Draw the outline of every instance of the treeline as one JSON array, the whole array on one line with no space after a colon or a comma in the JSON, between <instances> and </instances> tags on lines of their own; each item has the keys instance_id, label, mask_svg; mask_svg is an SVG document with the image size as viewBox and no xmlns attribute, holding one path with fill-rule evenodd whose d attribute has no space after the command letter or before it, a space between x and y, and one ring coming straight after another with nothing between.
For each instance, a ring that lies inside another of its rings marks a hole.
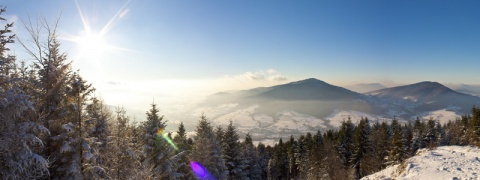
<instances>
[{"instance_id":1,"label":"treeline","mask_svg":"<svg viewBox=\"0 0 480 180\"><path fill-rule=\"evenodd\" d=\"M368 119L362 118L356 126L350 119L344 122L338 130L331 130L314 134L308 133L296 139L292 136L286 143L281 139L273 148L260 143L255 146L249 134L242 141L232 123L225 127L214 127L205 116L201 116L193 136L188 138L186 128L181 123L175 134L165 132L166 122L154 103L146 114L147 120L140 123L132 122L123 109L119 107L113 112L96 96L94 87L83 79L78 72L73 70L66 54L60 51L60 44L56 35L56 25L50 26L42 20L38 24L32 23L27 28L31 38L28 42L21 42L34 60L29 66L23 62L18 62L15 56L9 55L7 45L14 42L15 38L11 31L13 24L6 24L4 29L0 30L0 179L7 179L356 179L380 170L390 164L398 163L414 154L420 148L432 148L442 145L480 145L480 109L472 107L472 114L444 125L432 120L425 121L418 119L412 124L401 124L395 118L390 123L382 122L370 123ZM6 11L1 9L0 14Z\"/></svg>"},{"instance_id":2,"label":"treeline","mask_svg":"<svg viewBox=\"0 0 480 180\"><path fill-rule=\"evenodd\" d=\"M380 122L370 123L367 118L362 118L357 125L353 124L350 118L342 123L338 130L330 130L322 134L318 132L314 135L308 133L295 140L292 136L286 143L281 139L272 149L268 167L268 179L358 179L362 177L379 171L390 165L399 163L408 158L415 155L416 151L422 148L434 148L438 146L453 145L459 145L464 146L469 145L480 146L480 108L473 107L470 115L463 116L459 119L447 123L443 125L434 119L425 120L417 119L412 123L402 124L394 118L390 123Z\"/></svg>"}]
</instances>

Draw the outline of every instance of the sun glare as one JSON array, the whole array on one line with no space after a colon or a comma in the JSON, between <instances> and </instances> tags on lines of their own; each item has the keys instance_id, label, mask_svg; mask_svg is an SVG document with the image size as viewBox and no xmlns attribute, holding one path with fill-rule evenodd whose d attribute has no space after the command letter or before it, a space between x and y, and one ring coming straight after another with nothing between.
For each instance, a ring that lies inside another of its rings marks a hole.
<instances>
[{"instance_id":1,"label":"sun glare","mask_svg":"<svg viewBox=\"0 0 480 180\"><path fill-rule=\"evenodd\" d=\"M84 55L91 56L99 56L102 52L107 51L109 46L108 45L103 38L103 37L98 34L88 33L83 36L79 37L77 41L78 44L82 54Z\"/></svg>"},{"instance_id":2,"label":"sun glare","mask_svg":"<svg viewBox=\"0 0 480 180\"><path fill-rule=\"evenodd\" d=\"M93 30L88 20L88 18L84 15L89 14L82 11L77 1L78 0L74 0L75 4L83 25L83 33L79 35L69 35L62 38L75 43L79 51L78 58L76 59L81 59L85 57L96 61L103 55L109 54L108 52L120 50L121 51L130 51L129 49L118 47L107 42L105 37L108 33L111 28L115 23L118 19L123 17L129 12L128 5L131 3L128 0L109 21L98 31L93 31Z\"/></svg>"}]
</instances>

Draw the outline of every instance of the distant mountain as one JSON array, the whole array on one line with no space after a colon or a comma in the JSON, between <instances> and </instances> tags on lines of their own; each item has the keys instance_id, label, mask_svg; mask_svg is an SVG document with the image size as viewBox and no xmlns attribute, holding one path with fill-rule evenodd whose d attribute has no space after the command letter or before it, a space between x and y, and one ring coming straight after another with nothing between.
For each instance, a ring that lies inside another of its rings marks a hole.
<instances>
[{"instance_id":1,"label":"distant mountain","mask_svg":"<svg viewBox=\"0 0 480 180\"><path fill-rule=\"evenodd\" d=\"M361 93L365 93L373 91L382 89L387 88L387 87L379 83L359 83L361 84L350 85L352 86L348 86L345 88L355 92Z\"/></svg>"},{"instance_id":2,"label":"distant mountain","mask_svg":"<svg viewBox=\"0 0 480 180\"><path fill-rule=\"evenodd\" d=\"M370 92L368 94L375 97L394 103L405 102L405 105L415 108L409 113L414 113L420 111L424 111L435 110L443 108L452 108L458 110L462 112L467 113L473 105L476 105L480 103L480 97L477 97L457 92L437 82L430 82L427 81L409 85L388 88ZM407 102L411 102L411 104L407 105Z\"/></svg>"},{"instance_id":3,"label":"distant mountain","mask_svg":"<svg viewBox=\"0 0 480 180\"><path fill-rule=\"evenodd\" d=\"M218 93L208 96L203 104L211 106L215 105L231 103L238 103L240 107L247 107L253 105L259 105L258 109L259 113L266 113L273 116L277 113L286 110L292 110L317 117L326 117L336 110L341 109L354 110L371 113L376 108L372 108L365 101L365 95L351 91L347 89L329 84L317 79L311 78L303 80L275 86L269 87L264 87L230 93Z\"/></svg>"},{"instance_id":4,"label":"distant mountain","mask_svg":"<svg viewBox=\"0 0 480 180\"><path fill-rule=\"evenodd\" d=\"M293 82L286 84L274 86L270 88L266 89L262 92L255 95L251 96L251 98L262 98L278 100L290 100L288 101L297 100L336 100L334 101L360 98L362 96L360 94L346 89L344 88L332 85L317 79L311 78L300 81Z\"/></svg>"},{"instance_id":5,"label":"distant mountain","mask_svg":"<svg viewBox=\"0 0 480 180\"><path fill-rule=\"evenodd\" d=\"M212 122L217 125L224 125L232 121L242 134L250 133L256 141L272 140L276 141L285 134L292 135L298 135L319 130L323 131L340 126L342 121L351 116L353 122L358 122L360 117L368 117L372 122L390 120L395 116L404 122L419 117L449 118L468 113L473 105L480 106L480 97L473 96L457 92L437 82L422 82L414 84L377 90L362 94L340 87L332 85L317 79L312 78L270 87L262 87L246 90L222 92L211 95L189 112L182 113L185 117L185 122L189 122L192 127L196 125L195 123L201 113L205 113ZM440 119L444 122L452 119Z\"/></svg>"}]
</instances>

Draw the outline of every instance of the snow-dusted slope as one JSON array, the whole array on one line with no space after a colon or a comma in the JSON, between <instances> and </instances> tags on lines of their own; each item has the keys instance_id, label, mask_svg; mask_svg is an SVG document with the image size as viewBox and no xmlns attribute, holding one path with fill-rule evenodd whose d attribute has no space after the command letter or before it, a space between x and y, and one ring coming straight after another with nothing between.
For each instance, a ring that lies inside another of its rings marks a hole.
<instances>
[{"instance_id":1,"label":"snow-dusted slope","mask_svg":"<svg viewBox=\"0 0 480 180\"><path fill-rule=\"evenodd\" d=\"M381 171L361 179L365 180L376 180L383 179L385 180L396 179L433 180L441 180L476 179L480 179L480 149L476 147L466 146L442 146L444 147L439 147L433 150L423 149L419 150L415 156L406 160L404 163L397 165L391 166Z\"/></svg>"}]
</instances>

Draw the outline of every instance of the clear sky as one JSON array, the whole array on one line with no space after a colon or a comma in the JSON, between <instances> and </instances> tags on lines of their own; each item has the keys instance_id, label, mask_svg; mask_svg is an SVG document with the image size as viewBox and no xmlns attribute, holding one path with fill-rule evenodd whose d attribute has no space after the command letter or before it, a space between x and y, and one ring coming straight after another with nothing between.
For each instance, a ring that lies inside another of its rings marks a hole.
<instances>
[{"instance_id":1,"label":"clear sky","mask_svg":"<svg viewBox=\"0 0 480 180\"><path fill-rule=\"evenodd\" d=\"M27 0L4 0L0 3L7 7L6 18L17 23L15 29L19 38L27 39L21 21L38 15L53 20L61 14L59 33L64 49L74 61L74 69L80 69L83 76L97 87L104 98L111 104L143 103L147 107L152 98L175 97L190 95L202 95L230 89L244 89L259 86L266 86L314 77L336 85L377 82L389 85L412 83L426 80L447 83L479 84L480 70L480 1L407 0L391 1L380 0L346 1L320 0L309 1L265 0L103 0L47 0L43 1ZM19 59L29 59L20 48L14 48Z\"/></svg>"}]
</instances>

